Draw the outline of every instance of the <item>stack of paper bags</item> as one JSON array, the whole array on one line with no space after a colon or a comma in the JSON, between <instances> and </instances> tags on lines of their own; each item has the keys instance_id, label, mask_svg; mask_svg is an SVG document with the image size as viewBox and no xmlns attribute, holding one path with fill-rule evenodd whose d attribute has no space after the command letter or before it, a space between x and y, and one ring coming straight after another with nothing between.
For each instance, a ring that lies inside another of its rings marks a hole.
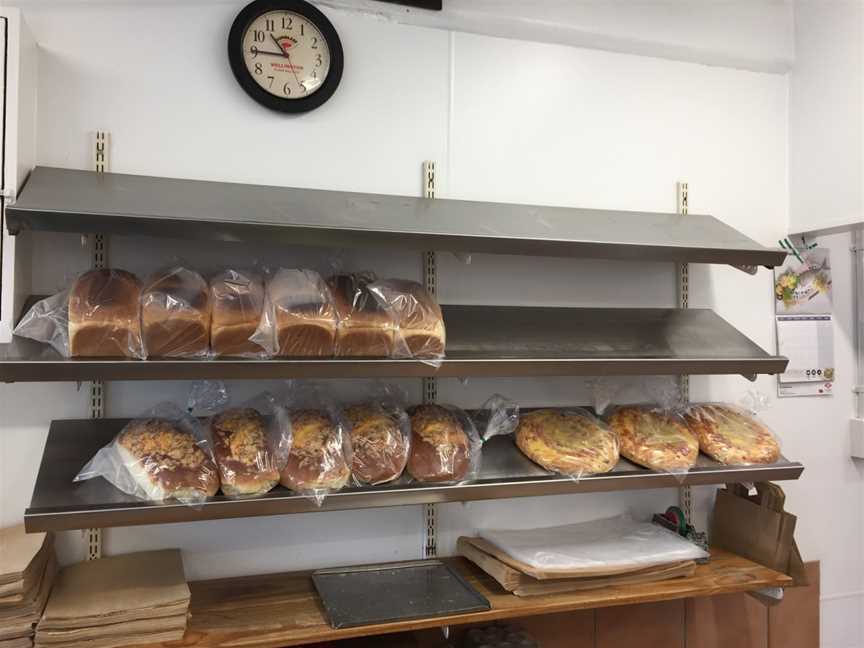
<instances>
[{"instance_id":1,"label":"stack of paper bags","mask_svg":"<svg viewBox=\"0 0 864 648\"><path fill-rule=\"evenodd\" d=\"M625 515L617 517L557 527L523 530L480 531L480 537L461 537L457 543L458 552L491 576L506 590L520 596L541 595L657 581L692 575L696 566L695 561L708 555L702 549L678 535L652 523L636 521Z\"/></svg>"},{"instance_id":2,"label":"stack of paper bags","mask_svg":"<svg viewBox=\"0 0 864 648\"><path fill-rule=\"evenodd\" d=\"M63 569L58 575L54 589L36 630L35 645L42 648L111 648L143 643L156 643L182 639L186 628L190 596L190 591L185 579L181 556L179 550L164 550L114 556L77 564Z\"/></svg>"},{"instance_id":3,"label":"stack of paper bags","mask_svg":"<svg viewBox=\"0 0 864 648\"><path fill-rule=\"evenodd\" d=\"M34 627L41 615L53 583L56 572L56 561L53 548L53 536L46 534L26 534L23 525L0 529L0 648L30 648L33 644Z\"/></svg>"}]
</instances>

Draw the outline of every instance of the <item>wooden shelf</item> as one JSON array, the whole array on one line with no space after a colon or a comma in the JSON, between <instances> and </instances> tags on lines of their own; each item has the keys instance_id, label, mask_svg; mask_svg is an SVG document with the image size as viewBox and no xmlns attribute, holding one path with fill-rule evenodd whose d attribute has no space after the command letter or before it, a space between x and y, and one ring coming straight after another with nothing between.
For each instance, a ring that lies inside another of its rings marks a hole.
<instances>
[{"instance_id":1,"label":"wooden shelf","mask_svg":"<svg viewBox=\"0 0 864 648\"><path fill-rule=\"evenodd\" d=\"M712 549L711 563L698 566L694 576L666 581L520 599L504 591L495 581L466 560L459 558L449 559L456 568L492 604L489 611L446 617L441 617L334 630L330 627L308 572L266 575L192 582L191 616L186 636L182 642L150 645L168 648L224 648L240 646L247 648L273 648L356 637L380 635L450 625L456 625L579 610L731 593L792 585L789 577L725 551Z\"/></svg>"}]
</instances>

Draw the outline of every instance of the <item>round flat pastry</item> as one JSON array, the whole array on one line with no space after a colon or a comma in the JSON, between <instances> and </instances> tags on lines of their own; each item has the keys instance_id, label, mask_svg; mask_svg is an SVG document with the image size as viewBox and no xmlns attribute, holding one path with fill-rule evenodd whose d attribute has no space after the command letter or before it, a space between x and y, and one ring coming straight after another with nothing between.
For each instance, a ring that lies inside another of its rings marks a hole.
<instances>
[{"instance_id":1,"label":"round flat pastry","mask_svg":"<svg viewBox=\"0 0 864 648\"><path fill-rule=\"evenodd\" d=\"M527 457L546 469L568 475L578 475L609 472L616 464L619 457L619 446L617 436L604 424L588 414L571 411L544 409L531 412L521 417L515 433L516 444Z\"/></svg>"},{"instance_id":2,"label":"round flat pastry","mask_svg":"<svg viewBox=\"0 0 864 648\"><path fill-rule=\"evenodd\" d=\"M780 455L779 443L769 429L743 410L727 405L704 404L691 407L685 415L685 420L698 439L700 448L705 454L722 463L730 465L745 464L764 464L776 462Z\"/></svg>"},{"instance_id":3,"label":"round flat pastry","mask_svg":"<svg viewBox=\"0 0 864 648\"><path fill-rule=\"evenodd\" d=\"M621 455L638 464L654 470L669 472L687 470L692 467L698 458L699 444L695 436L680 417L641 406L624 406L617 409L608 417L607 421L612 430L618 435Z\"/></svg>"}]
</instances>

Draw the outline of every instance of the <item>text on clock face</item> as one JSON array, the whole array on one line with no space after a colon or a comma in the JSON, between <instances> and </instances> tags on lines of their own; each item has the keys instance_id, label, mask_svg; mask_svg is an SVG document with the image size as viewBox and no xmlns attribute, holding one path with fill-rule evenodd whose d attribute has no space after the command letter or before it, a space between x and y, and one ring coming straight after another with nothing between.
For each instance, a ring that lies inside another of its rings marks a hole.
<instances>
[{"instance_id":1,"label":"text on clock face","mask_svg":"<svg viewBox=\"0 0 864 648\"><path fill-rule=\"evenodd\" d=\"M317 27L300 15L289 11L270 11L256 17L248 27L243 38L243 57L250 75L262 89L276 96L287 99L301 98L315 92L326 79L330 66L330 52L326 41Z\"/></svg>"}]
</instances>

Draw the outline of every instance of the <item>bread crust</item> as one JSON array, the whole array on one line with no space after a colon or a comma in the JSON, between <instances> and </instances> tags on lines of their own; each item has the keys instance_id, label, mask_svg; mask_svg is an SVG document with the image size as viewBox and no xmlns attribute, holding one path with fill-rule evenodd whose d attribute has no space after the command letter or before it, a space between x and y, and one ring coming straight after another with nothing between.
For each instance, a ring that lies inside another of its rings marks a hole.
<instances>
[{"instance_id":1,"label":"bread crust","mask_svg":"<svg viewBox=\"0 0 864 648\"><path fill-rule=\"evenodd\" d=\"M358 274L335 275L329 278L327 282L331 290L338 320L335 344L335 355L345 357L390 357L394 350L394 335L395 325L391 314L381 306L369 291L367 286L375 279L371 274L357 273Z\"/></svg>"},{"instance_id":2,"label":"bread crust","mask_svg":"<svg viewBox=\"0 0 864 648\"><path fill-rule=\"evenodd\" d=\"M561 410L540 409L522 415L515 433L516 444L527 457L545 469L568 475L598 474L612 470L619 459L618 441L616 435L606 426L589 415Z\"/></svg>"},{"instance_id":3,"label":"bread crust","mask_svg":"<svg viewBox=\"0 0 864 648\"><path fill-rule=\"evenodd\" d=\"M687 470L695 464L699 453L699 443L695 436L689 429L681 417L642 406L620 406L607 419L610 428L618 435L621 455L637 464L654 470L670 472Z\"/></svg>"},{"instance_id":4,"label":"bread crust","mask_svg":"<svg viewBox=\"0 0 864 648\"><path fill-rule=\"evenodd\" d=\"M711 404L693 405L685 414L685 421L698 440L701 451L721 463L730 465L775 463L780 458L780 448L776 439L769 429L757 420L742 410L727 405Z\"/></svg>"},{"instance_id":5,"label":"bread crust","mask_svg":"<svg viewBox=\"0 0 864 648\"><path fill-rule=\"evenodd\" d=\"M386 279L374 283L370 288L382 306L390 310L395 322L395 349L397 353L407 353L410 357L423 358L440 358L445 354L446 332L441 308L420 283L412 281L397 279Z\"/></svg>"},{"instance_id":6,"label":"bread crust","mask_svg":"<svg viewBox=\"0 0 864 648\"><path fill-rule=\"evenodd\" d=\"M209 285L199 273L183 268L177 268L166 274L157 274L150 277L142 293L141 312L144 342L148 355L158 357L193 357L205 355L209 352L211 314Z\"/></svg>"},{"instance_id":7,"label":"bread crust","mask_svg":"<svg viewBox=\"0 0 864 648\"><path fill-rule=\"evenodd\" d=\"M280 475L280 483L289 489L300 492L322 490L338 490L346 484L350 476L350 469L344 451L341 430L324 411L311 409L290 411L289 415L292 427L292 444L287 463Z\"/></svg>"},{"instance_id":8,"label":"bread crust","mask_svg":"<svg viewBox=\"0 0 864 648\"><path fill-rule=\"evenodd\" d=\"M176 498L181 499L188 496L214 496L220 487L217 468L192 435L165 419L149 418L131 421L118 436L116 443L127 466L138 484L156 499Z\"/></svg>"},{"instance_id":9,"label":"bread crust","mask_svg":"<svg viewBox=\"0 0 864 648\"><path fill-rule=\"evenodd\" d=\"M230 496L242 496L263 494L270 491L279 481L279 472L274 451L269 442L267 420L254 408L231 408L213 417L210 422L214 446L214 454L220 475L221 487L224 494Z\"/></svg>"},{"instance_id":10,"label":"bread crust","mask_svg":"<svg viewBox=\"0 0 864 648\"><path fill-rule=\"evenodd\" d=\"M107 269L95 269L82 274L72 285L69 296L68 315L69 350L72 357L125 357L142 358L144 354L141 333L140 306L141 286L136 276L123 270Z\"/></svg>"},{"instance_id":11,"label":"bread crust","mask_svg":"<svg viewBox=\"0 0 864 648\"><path fill-rule=\"evenodd\" d=\"M433 404L426 404L413 407L409 411L411 427L411 446L407 466L408 473L418 482L439 482L460 481L466 478L471 466L471 449L468 435L456 416L446 408Z\"/></svg>"},{"instance_id":12,"label":"bread crust","mask_svg":"<svg viewBox=\"0 0 864 648\"><path fill-rule=\"evenodd\" d=\"M223 356L255 356L265 353L263 347L250 339L259 327L264 306L264 289L262 279L255 274L232 271L226 271L211 279L210 288L212 305L211 338L210 344L213 354Z\"/></svg>"},{"instance_id":13,"label":"bread crust","mask_svg":"<svg viewBox=\"0 0 864 648\"><path fill-rule=\"evenodd\" d=\"M345 407L345 417L351 425L350 435L351 439L352 457L351 469L354 476L359 482L372 485L384 483L398 478L405 468L408 458L409 445L404 436L398 419L375 403L368 403Z\"/></svg>"},{"instance_id":14,"label":"bread crust","mask_svg":"<svg viewBox=\"0 0 864 648\"><path fill-rule=\"evenodd\" d=\"M332 294L326 282L315 271L280 269L268 283L268 299L273 309L275 332L276 355L283 357L332 357L335 351L337 316Z\"/></svg>"}]
</instances>

